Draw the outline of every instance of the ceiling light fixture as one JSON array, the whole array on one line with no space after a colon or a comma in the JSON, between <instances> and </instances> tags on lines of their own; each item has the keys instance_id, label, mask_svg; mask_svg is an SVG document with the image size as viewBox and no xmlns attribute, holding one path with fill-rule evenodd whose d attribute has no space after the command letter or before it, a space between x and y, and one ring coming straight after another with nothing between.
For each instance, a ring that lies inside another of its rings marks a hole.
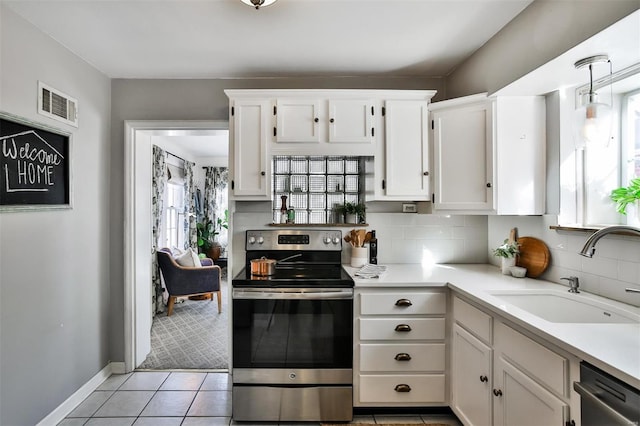
<instances>
[{"instance_id":1,"label":"ceiling light fixture","mask_svg":"<svg viewBox=\"0 0 640 426\"><path fill-rule=\"evenodd\" d=\"M278 0L241 0L243 3L253 7L257 10L258 9L262 7L266 7L276 2Z\"/></svg>"},{"instance_id":2,"label":"ceiling light fixture","mask_svg":"<svg viewBox=\"0 0 640 426\"><path fill-rule=\"evenodd\" d=\"M576 69L582 69L588 66L590 79L589 84L589 92L582 95L581 104L576 110L575 122L577 134L576 135L576 145L580 148L590 145L607 146L611 137L612 119L612 115L611 106L605 103L599 102L597 93L593 91L593 66L597 64L609 64L610 71L609 74L611 78L612 73L611 62L607 55L597 55L578 60L574 65Z\"/></svg>"}]
</instances>

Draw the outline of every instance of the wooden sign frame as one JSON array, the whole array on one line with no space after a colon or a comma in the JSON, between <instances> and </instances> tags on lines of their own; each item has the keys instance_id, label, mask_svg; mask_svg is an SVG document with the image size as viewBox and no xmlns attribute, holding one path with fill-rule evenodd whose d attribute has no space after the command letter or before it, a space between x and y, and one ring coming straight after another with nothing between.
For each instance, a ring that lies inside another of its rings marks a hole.
<instances>
[{"instance_id":1,"label":"wooden sign frame","mask_svg":"<svg viewBox=\"0 0 640 426\"><path fill-rule=\"evenodd\" d=\"M54 209L72 209L72 134L53 127L34 122L11 114L0 112L0 212L45 210Z\"/></svg>"}]
</instances>

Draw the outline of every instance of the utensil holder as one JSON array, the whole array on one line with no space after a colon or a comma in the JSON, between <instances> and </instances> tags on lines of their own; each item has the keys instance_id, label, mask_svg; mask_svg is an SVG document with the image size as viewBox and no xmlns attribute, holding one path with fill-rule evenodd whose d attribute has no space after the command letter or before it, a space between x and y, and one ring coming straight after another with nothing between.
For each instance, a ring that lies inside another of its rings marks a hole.
<instances>
[{"instance_id":1,"label":"utensil holder","mask_svg":"<svg viewBox=\"0 0 640 426\"><path fill-rule=\"evenodd\" d=\"M358 268L363 266L367 264L368 260L368 251L367 247L352 247L351 252L351 266Z\"/></svg>"}]
</instances>

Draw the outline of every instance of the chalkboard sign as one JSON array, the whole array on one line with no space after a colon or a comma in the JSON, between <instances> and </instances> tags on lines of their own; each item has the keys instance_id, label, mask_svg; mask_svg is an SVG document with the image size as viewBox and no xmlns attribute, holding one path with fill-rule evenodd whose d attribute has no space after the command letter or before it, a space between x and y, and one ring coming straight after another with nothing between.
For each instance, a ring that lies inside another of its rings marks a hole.
<instances>
[{"instance_id":1,"label":"chalkboard sign","mask_svg":"<svg viewBox=\"0 0 640 426\"><path fill-rule=\"evenodd\" d=\"M11 115L0 113L0 211L52 208L71 208L70 177L71 164L70 160L71 142L71 135L54 128L33 123Z\"/></svg>"}]
</instances>

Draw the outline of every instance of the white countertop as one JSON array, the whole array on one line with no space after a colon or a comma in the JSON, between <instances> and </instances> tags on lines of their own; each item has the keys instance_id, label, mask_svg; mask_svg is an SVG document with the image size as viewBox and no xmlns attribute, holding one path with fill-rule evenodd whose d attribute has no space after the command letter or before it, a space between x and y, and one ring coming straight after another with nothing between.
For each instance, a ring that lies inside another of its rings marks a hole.
<instances>
[{"instance_id":1,"label":"white countertop","mask_svg":"<svg viewBox=\"0 0 640 426\"><path fill-rule=\"evenodd\" d=\"M344 264L345 268L354 279L356 288L433 287L447 287L471 299L491 311L520 326L575 356L596 366L640 390L640 324L557 323L546 321L526 311L507 304L502 300L490 293L497 291L538 290L545 289L566 291L568 287L547 281L528 278L516 278L501 274L499 267L487 264L463 265L459 264L424 266L417 264L389 264L386 271L380 278L364 279L354 276L358 269ZM594 299L635 314L640 315L640 308L635 307L587 293L581 292L577 297Z\"/></svg>"}]
</instances>

